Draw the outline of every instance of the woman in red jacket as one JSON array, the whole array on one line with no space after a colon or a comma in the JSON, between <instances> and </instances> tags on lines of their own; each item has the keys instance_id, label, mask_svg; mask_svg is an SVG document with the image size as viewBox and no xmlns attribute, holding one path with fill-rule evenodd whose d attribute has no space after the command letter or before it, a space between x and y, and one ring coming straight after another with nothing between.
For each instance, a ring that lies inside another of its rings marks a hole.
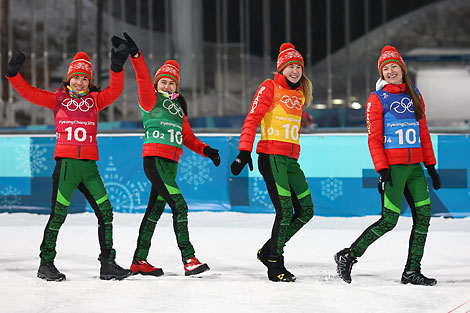
<instances>
[{"instance_id":1,"label":"woman in red jacket","mask_svg":"<svg viewBox=\"0 0 470 313\"><path fill-rule=\"evenodd\" d=\"M65 275L56 269L54 262L56 255L56 243L59 230L65 220L73 192L77 188L83 193L93 209L98 219L98 235L101 252L98 258L101 264L100 273L100 279L124 279L132 273L130 270L121 268L115 261L116 252L113 248L112 230L113 210L96 164L98 158L98 148L96 139L97 129L98 112L110 105L119 97L122 91L124 78L123 66L129 54L128 48L122 44L117 50L113 49L111 57L110 86L101 91L92 82L92 67L88 54L78 51L69 67L66 79L63 83L63 88L57 89L55 93L32 87L18 72L25 59L25 55L20 52L15 52L6 69L7 78L18 93L27 100L35 104L48 108L54 112L56 128L56 143L54 157L56 164L52 177L53 183L51 215L44 231L44 235L40 250L41 261L37 276L48 281L61 281L66 279Z\"/></svg>"},{"instance_id":2,"label":"woman in red jacket","mask_svg":"<svg viewBox=\"0 0 470 313\"><path fill-rule=\"evenodd\" d=\"M431 208L428 187L421 164L423 162L427 169L436 190L440 188L440 179L434 167L436 162L430 137L427 126L423 99L408 77L405 64L402 58L393 46L385 46L378 61L378 69L381 77L377 84L377 90L370 95L366 109L366 121L368 132L368 145L375 168L380 175L378 187L382 197L382 217L376 222L367 228L351 246L342 250L335 255L338 275L347 283L351 283L350 275L352 266L372 243L386 233L394 228L397 223L401 210L403 194L407 195L409 190L408 202L413 201L415 205L410 205L413 218L413 225L409 243L408 259L400 281L404 284L434 285L438 282L433 278L428 278L421 273L421 261L431 216Z\"/></svg>"},{"instance_id":3,"label":"woman in red jacket","mask_svg":"<svg viewBox=\"0 0 470 313\"><path fill-rule=\"evenodd\" d=\"M139 103L143 119L144 129L143 163L145 174L152 184L151 192L146 212L141 223L137 244L131 268L134 274L139 274L157 276L163 275L163 270L148 263L147 259L155 227L167 202L173 212L173 226L178 246L180 250L186 276L198 274L208 270L208 265L199 261L195 256L195 251L189 239L188 222L188 207L176 182L178 163L183 152L183 145L202 156L210 158L216 167L220 164L220 158L217 150L210 147L195 136L187 120L187 105L183 96L177 92L179 85L179 64L174 60L169 60L157 70L153 80L150 75L144 60L135 43L125 32L124 39L113 37L113 44L117 46L124 44L128 45L138 85Z\"/></svg>"},{"instance_id":4,"label":"woman in red jacket","mask_svg":"<svg viewBox=\"0 0 470 313\"><path fill-rule=\"evenodd\" d=\"M301 55L292 44L285 43L281 45L277 63L277 71L273 80L269 79L265 80L257 90L249 112L244 122L239 143L239 154L230 167L233 175L238 175L248 162L251 171L253 169L251 153L258 126L261 122L261 140L257 143L258 163L259 171L263 176L272 202L276 211L275 219L270 238L258 252L257 257L268 269L268 278L272 281L294 282L296 277L285 268L283 255L285 243L313 217L313 203L305 176L298 162L300 151L299 139L302 114L304 107L310 104L312 96L312 87L311 83L304 73L304 63Z\"/></svg>"}]
</instances>

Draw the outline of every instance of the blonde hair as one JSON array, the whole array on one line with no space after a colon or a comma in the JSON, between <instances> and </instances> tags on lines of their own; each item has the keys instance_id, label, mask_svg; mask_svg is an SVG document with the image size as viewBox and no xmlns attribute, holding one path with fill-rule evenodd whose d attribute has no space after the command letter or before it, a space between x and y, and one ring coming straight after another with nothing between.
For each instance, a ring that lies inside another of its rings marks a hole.
<instances>
[{"instance_id":1,"label":"blonde hair","mask_svg":"<svg viewBox=\"0 0 470 313\"><path fill-rule=\"evenodd\" d=\"M308 107L309 107L311 103L313 98L312 93L313 92L312 88L312 84L308 77L303 73L302 72L302 76L300 80L301 88L305 98L305 106Z\"/></svg>"}]
</instances>

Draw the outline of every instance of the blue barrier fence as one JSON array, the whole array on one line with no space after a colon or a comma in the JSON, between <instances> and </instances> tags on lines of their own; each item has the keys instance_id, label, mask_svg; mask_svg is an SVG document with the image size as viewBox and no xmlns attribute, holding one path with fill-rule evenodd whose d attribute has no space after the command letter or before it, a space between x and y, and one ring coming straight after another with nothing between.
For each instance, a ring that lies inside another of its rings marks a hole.
<instances>
[{"instance_id":1,"label":"blue barrier fence","mask_svg":"<svg viewBox=\"0 0 470 313\"><path fill-rule=\"evenodd\" d=\"M314 134L301 136L302 151L299 161L306 175L315 206L315 214L319 216L359 216L380 214L380 198L376 188L378 176L374 170L367 146L367 136L363 134ZM223 135L199 135L201 140L218 149L222 160L220 167L214 167L211 161L185 148L178 170L177 182L189 206L190 211L229 211L251 213L270 213L274 211L262 177L256 168L258 154L252 153L255 169L252 173L245 169L236 177L230 173L230 164L238 153L238 136ZM55 164L53 157L55 137L46 135L38 136L10 136L0 136L0 212L16 212L49 213L51 204L52 174ZM145 211L150 190L150 185L143 171L142 160L143 137L137 134L114 135L99 135L100 160L98 166L115 212L140 213ZM470 166L470 140L467 135L431 135L438 162L437 166L442 180L442 188L437 191L430 189L433 216L460 217L470 216L470 195L468 187L468 170ZM91 211L84 197L78 190L74 192L69 212ZM410 215L407 205L403 201L402 214Z\"/></svg>"}]
</instances>

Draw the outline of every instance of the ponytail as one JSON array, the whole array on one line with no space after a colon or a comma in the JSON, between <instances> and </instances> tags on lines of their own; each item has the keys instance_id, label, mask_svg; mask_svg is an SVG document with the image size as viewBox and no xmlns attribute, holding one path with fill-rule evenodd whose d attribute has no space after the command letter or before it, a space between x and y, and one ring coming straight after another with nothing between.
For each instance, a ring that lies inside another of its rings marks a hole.
<instances>
[{"instance_id":1,"label":"ponytail","mask_svg":"<svg viewBox=\"0 0 470 313\"><path fill-rule=\"evenodd\" d=\"M301 88L305 98L305 105L306 107L310 106L312 99L312 83L304 73L302 73L302 76L300 80Z\"/></svg>"},{"instance_id":2,"label":"ponytail","mask_svg":"<svg viewBox=\"0 0 470 313\"><path fill-rule=\"evenodd\" d=\"M407 92L411 97L413 104L415 117L417 121L421 120L422 119L424 114L423 111L423 106L421 100L414 87L410 79L407 75L403 70L403 75L406 86L406 90Z\"/></svg>"}]
</instances>

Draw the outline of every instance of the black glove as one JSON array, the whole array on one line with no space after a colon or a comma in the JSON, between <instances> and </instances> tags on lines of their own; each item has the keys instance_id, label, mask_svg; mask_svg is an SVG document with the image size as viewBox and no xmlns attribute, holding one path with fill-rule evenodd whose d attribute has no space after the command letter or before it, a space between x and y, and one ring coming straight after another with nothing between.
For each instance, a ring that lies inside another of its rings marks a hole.
<instances>
[{"instance_id":1,"label":"black glove","mask_svg":"<svg viewBox=\"0 0 470 313\"><path fill-rule=\"evenodd\" d=\"M385 190L385 186L387 182L389 182L390 186L393 186L392 180L390 174L390 170L388 169L383 169L379 171L380 175L380 176L378 184L378 192L382 194L383 194Z\"/></svg>"},{"instance_id":2,"label":"black glove","mask_svg":"<svg viewBox=\"0 0 470 313\"><path fill-rule=\"evenodd\" d=\"M236 176L240 173L247 163L248 163L251 172L252 170L253 172L253 167L251 155L251 152L243 150L242 150L237 157L232 163L231 166L231 170L232 174Z\"/></svg>"},{"instance_id":3,"label":"black glove","mask_svg":"<svg viewBox=\"0 0 470 313\"><path fill-rule=\"evenodd\" d=\"M125 31L123 34L125 38L125 39L120 38L116 36L113 36L111 40L114 47L118 48L120 44L124 44L128 46L130 51L130 55L133 57L135 57L139 52L139 50L134 41Z\"/></svg>"},{"instance_id":4,"label":"black glove","mask_svg":"<svg viewBox=\"0 0 470 313\"><path fill-rule=\"evenodd\" d=\"M18 51L14 52L12 57L6 67L5 71L5 75L9 77L13 77L16 76L20 68L24 62L25 60L25 56L21 51Z\"/></svg>"},{"instance_id":5,"label":"black glove","mask_svg":"<svg viewBox=\"0 0 470 313\"><path fill-rule=\"evenodd\" d=\"M435 169L434 165L430 165L426 167L429 175L431 177L433 185L433 188L436 190L440 189L441 185L441 182L440 177L436 170Z\"/></svg>"},{"instance_id":6,"label":"black glove","mask_svg":"<svg viewBox=\"0 0 470 313\"><path fill-rule=\"evenodd\" d=\"M123 66L129 56L129 47L124 44L119 45L115 51L114 47L111 51L111 70L112 70L117 73L122 71L123 70Z\"/></svg>"},{"instance_id":7,"label":"black glove","mask_svg":"<svg viewBox=\"0 0 470 313\"><path fill-rule=\"evenodd\" d=\"M217 149L214 149L208 146L205 146L203 150L204 155L210 158L214 164L215 166L219 166L220 162L220 157Z\"/></svg>"}]
</instances>

